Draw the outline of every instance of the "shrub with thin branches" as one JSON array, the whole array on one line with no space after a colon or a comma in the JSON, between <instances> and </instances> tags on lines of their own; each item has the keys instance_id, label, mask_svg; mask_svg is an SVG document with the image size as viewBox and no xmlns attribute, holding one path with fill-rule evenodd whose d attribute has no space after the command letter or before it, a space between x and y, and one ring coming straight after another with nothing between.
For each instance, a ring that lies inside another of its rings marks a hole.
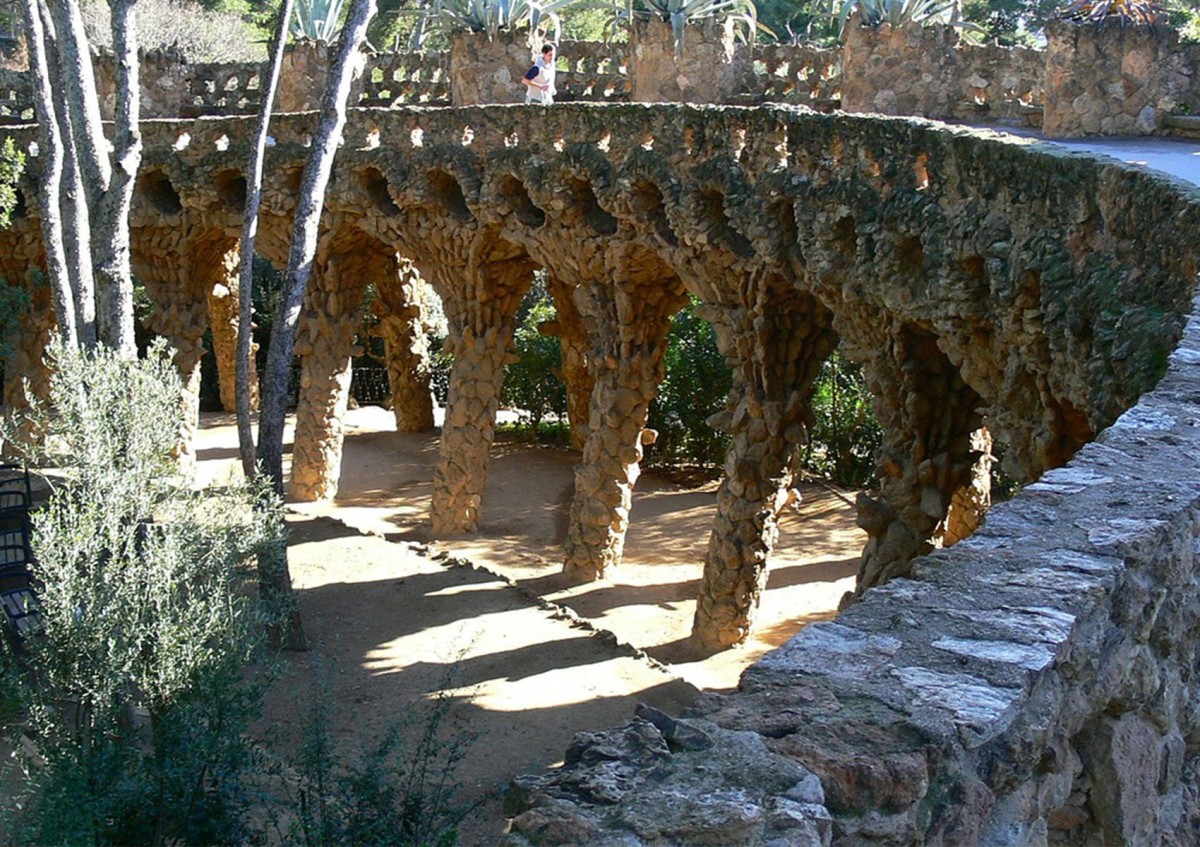
<instances>
[{"instance_id":1,"label":"shrub with thin branches","mask_svg":"<svg viewBox=\"0 0 1200 847\"><path fill-rule=\"evenodd\" d=\"M138 0L136 7L137 36L141 47L146 50L169 49L177 51L189 62L226 62L259 61L265 58L265 43L260 34L236 14L208 9L190 0ZM92 0L83 4L83 17L89 40L96 47L111 48L111 15L109 5L98 0Z\"/></svg>"}]
</instances>

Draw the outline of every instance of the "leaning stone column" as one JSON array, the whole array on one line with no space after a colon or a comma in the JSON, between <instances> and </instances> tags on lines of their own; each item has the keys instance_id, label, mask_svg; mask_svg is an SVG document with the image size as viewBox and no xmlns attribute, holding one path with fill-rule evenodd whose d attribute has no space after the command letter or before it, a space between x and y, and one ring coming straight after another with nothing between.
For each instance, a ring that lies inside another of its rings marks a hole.
<instances>
[{"instance_id":1,"label":"leaning stone column","mask_svg":"<svg viewBox=\"0 0 1200 847\"><path fill-rule=\"evenodd\" d=\"M567 388L567 412L570 429L570 443L573 448L582 450L586 442L589 429L590 406L594 380L589 364L589 343L583 320L572 294L573 289L552 272L548 280L548 287L556 307L557 319L538 328L544 333L558 338L560 342L562 376Z\"/></svg>"},{"instance_id":2,"label":"leaning stone column","mask_svg":"<svg viewBox=\"0 0 1200 847\"><path fill-rule=\"evenodd\" d=\"M292 498L305 501L329 500L336 496L344 441L344 419L348 404L356 333L364 288L364 278L334 259L318 279L318 285L309 291L307 307L297 335L295 353L301 360L300 392L297 405L290 488ZM342 277L349 280L345 288L335 287Z\"/></svg>"},{"instance_id":3,"label":"leaning stone column","mask_svg":"<svg viewBox=\"0 0 1200 847\"><path fill-rule=\"evenodd\" d=\"M29 296L29 308L20 318L4 368L3 403L9 415L16 413L14 422L19 436L29 444L41 438L31 420L20 412L28 411L32 402L49 400L51 372L45 361L46 350L57 325L50 286L34 280L35 270L26 274L25 289ZM3 451L5 455L13 451L13 445L6 443Z\"/></svg>"},{"instance_id":4,"label":"leaning stone column","mask_svg":"<svg viewBox=\"0 0 1200 847\"><path fill-rule=\"evenodd\" d=\"M595 339L594 364L595 384L591 394L589 430L580 465L576 470L563 572L577 582L604 578L608 569L619 564L623 551L633 487L640 473L643 444L652 443L655 434L645 428L650 404L657 394L663 376L666 339L671 315L686 302L678 284L632 286L624 292L619 287L596 283L577 289L576 302Z\"/></svg>"},{"instance_id":5,"label":"leaning stone column","mask_svg":"<svg viewBox=\"0 0 1200 847\"><path fill-rule=\"evenodd\" d=\"M226 412L236 412L236 368L238 339L239 301L238 296L239 252L231 251L224 256L222 264L226 273L225 281L215 284L208 298L209 317L212 330L214 353L218 370L221 405ZM259 387L254 355L257 345L252 342L250 358L250 402L252 411L258 409Z\"/></svg>"},{"instance_id":6,"label":"leaning stone column","mask_svg":"<svg viewBox=\"0 0 1200 847\"><path fill-rule=\"evenodd\" d=\"M378 295L372 303L372 311L379 320L373 333L385 341L392 408L398 432L422 432L435 428L431 390L431 366L428 341L429 321L429 298L434 296L411 262L402 259L398 264L397 279L379 287Z\"/></svg>"},{"instance_id":7,"label":"leaning stone column","mask_svg":"<svg viewBox=\"0 0 1200 847\"><path fill-rule=\"evenodd\" d=\"M740 325L718 333L735 381L726 410L709 421L714 427L731 433L733 438L725 463L725 474L717 494L718 509L708 547L693 627L693 639L703 650L718 650L742 642L748 637L767 577L768 559L778 539L778 521L785 510L799 501L799 494L793 487L794 463L810 422L812 388L822 363L836 343L827 312L808 297L779 293L760 297L752 310L707 310L706 318L722 320L733 314L743 316Z\"/></svg>"},{"instance_id":8,"label":"leaning stone column","mask_svg":"<svg viewBox=\"0 0 1200 847\"><path fill-rule=\"evenodd\" d=\"M155 304L147 327L156 334L162 336L175 351L174 361L184 383L181 401L184 412L177 452L181 468L187 471L194 467L194 437L199 425L200 363L204 354L203 337L207 324L207 294L223 277L223 252L213 255L197 249L192 249L190 267L169 269L159 266L151 277L144 268L139 275ZM178 276L169 279L161 274L175 271Z\"/></svg>"},{"instance_id":9,"label":"leaning stone column","mask_svg":"<svg viewBox=\"0 0 1200 847\"><path fill-rule=\"evenodd\" d=\"M963 381L955 368L938 349L935 337L900 327L884 345L882 354L862 362L876 399L875 407L885 434L878 464L881 483L879 496L858 495L858 523L870 536L863 553L858 582L853 597L858 597L869 588L910 572L911 560L943 544L951 501L959 490L970 485L981 460L976 432L981 427L979 396Z\"/></svg>"},{"instance_id":10,"label":"leaning stone column","mask_svg":"<svg viewBox=\"0 0 1200 847\"><path fill-rule=\"evenodd\" d=\"M472 298L457 304L447 316L450 326L449 345L453 360L438 462L434 476L431 515L433 533L438 538L477 530L487 476L487 468L506 365L515 359L508 349L512 338L517 308L532 279L532 269L522 262L510 266L481 267L467 272L478 275L477 284L464 286Z\"/></svg>"}]
</instances>

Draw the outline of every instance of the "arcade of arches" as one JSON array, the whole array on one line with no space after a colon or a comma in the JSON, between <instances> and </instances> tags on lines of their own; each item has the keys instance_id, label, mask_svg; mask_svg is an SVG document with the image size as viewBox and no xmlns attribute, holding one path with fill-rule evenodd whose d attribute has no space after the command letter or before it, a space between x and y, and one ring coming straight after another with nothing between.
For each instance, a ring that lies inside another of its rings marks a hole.
<instances>
[{"instance_id":1,"label":"arcade of arches","mask_svg":"<svg viewBox=\"0 0 1200 847\"><path fill-rule=\"evenodd\" d=\"M353 111L328 197L322 238L296 349L302 368L291 494L303 500L336 494L357 316L368 283L376 288L398 429L410 432L432 426L425 341L430 287L444 303L454 363L430 515L435 535L473 532L488 505L482 498L501 385L518 307L536 269L545 269L557 309L574 438L582 445L563 567L578 580L598 579L620 563L641 450L655 435L644 424L661 378L668 319L693 295L714 326L735 385L726 407L710 423L732 435L699 594L694 635L709 650L745 639L765 580L778 517L793 500L793 461L810 415L810 394L820 363L836 349L864 368L885 433L878 495L859 497L859 522L869 535L855 594L908 572L913 558L970 535L987 509L992 439L1005 443L1006 472L1024 482L1062 464L1157 381L1188 312L1195 268L1183 227L1142 240L1141 229L1167 214L1153 184L1130 191L1129 172L997 137L906 120L821 115L790 108L567 105L548 110L512 107ZM145 122L145 154L132 217L134 270L155 303L150 327L175 346L195 419L203 332L211 325L224 387L232 383L237 252L250 119ZM279 117L270 154L258 250L272 262L285 263L292 208L312 116ZM6 403L23 402L21 376L40 392L40 360L53 320L48 299L35 289L34 305L7 376ZM0 276L30 280L42 258L32 186L26 185L30 209L0 236Z\"/></svg>"}]
</instances>

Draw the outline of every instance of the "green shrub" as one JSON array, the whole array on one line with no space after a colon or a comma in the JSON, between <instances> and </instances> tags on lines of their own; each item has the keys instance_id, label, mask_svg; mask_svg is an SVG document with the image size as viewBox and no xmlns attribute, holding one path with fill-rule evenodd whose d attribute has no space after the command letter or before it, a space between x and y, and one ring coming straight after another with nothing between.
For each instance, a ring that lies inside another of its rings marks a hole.
<instances>
[{"instance_id":1,"label":"green shrub","mask_svg":"<svg viewBox=\"0 0 1200 847\"><path fill-rule=\"evenodd\" d=\"M812 472L847 486L856 487L868 485L874 478L874 458L882 440L882 430L874 414L869 393L860 367L847 361L835 352L823 365L814 386L812 406L814 423L809 430L809 438L802 464Z\"/></svg>"},{"instance_id":2,"label":"green shrub","mask_svg":"<svg viewBox=\"0 0 1200 847\"><path fill-rule=\"evenodd\" d=\"M289 840L311 847L350 844L385 844L403 847L449 847L457 842L458 825L475 807L458 804L456 797L461 787L454 775L475 737L457 723L453 710L454 698L445 691L452 684L444 678L440 690L427 708L413 710L408 718L391 725L365 755L350 763L340 756L329 731L325 702L318 697L305 717L305 739L294 768L301 778L297 802L299 813L297 825Z\"/></svg>"},{"instance_id":3,"label":"green shrub","mask_svg":"<svg viewBox=\"0 0 1200 847\"><path fill-rule=\"evenodd\" d=\"M693 312L699 301L694 301L672 318L665 361L665 375L657 398L650 410L648 426L658 431L659 437L648 458L650 464L689 464L716 467L722 462L729 443L729 437L712 429L706 422L709 417L723 409L732 384L732 377L717 347L715 332L711 325Z\"/></svg>"},{"instance_id":4,"label":"green shrub","mask_svg":"<svg viewBox=\"0 0 1200 847\"><path fill-rule=\"evenodd\" d=\"M541 333L538 325L556 318L555 306L546 288L543 274L527 295L518 313L513 342L518 360L507 367L501 396L503 405L518 410L522 425L528 427L536 440L543 420L549 415L565 418L567 407L566 386L561 373L562 350L559 338Z\"/></svg>"},{"instance_id":5,"label":"green shrub","mask_svg":"<svg viewBox=\"0 0 1200 847\"><path fill-rule=\"evenodd\" d=\"M194 492L178 474L172 454L182 416L180 379L161 342L141 361L122 361L104 347L90 354L53 348L50 406L34 411L44 442L25 446L27 453L66 471L44 507L33 513L33 539L44 635L28 642L19 690L40 762L27 762L23 793L8 803L6 829L15 843L225 843L245 840L248 798L243 777L256 759L243 734L260 698L240 675L262 632L262 615L245 590L245 565L262 545L279 539L282 529L278 505L257 513L251 505L265 493L241 486L217 492Z\"/></svg>"}]
</instances>

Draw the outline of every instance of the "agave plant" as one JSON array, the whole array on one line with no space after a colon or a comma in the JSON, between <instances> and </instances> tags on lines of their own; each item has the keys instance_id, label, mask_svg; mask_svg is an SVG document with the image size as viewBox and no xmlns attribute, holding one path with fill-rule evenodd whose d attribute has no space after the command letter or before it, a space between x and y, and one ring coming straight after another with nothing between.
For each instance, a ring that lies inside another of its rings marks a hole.
<instances>
[{"instance_id":1,"label":"agave plant","mask_svg":"<svg viewBox=\"0 0 1200 847\"><path fill-rule=\"evenodd\" d=\"M551 26L547 33L550 40L558 42L561 32L561 20L558 13L568 6L577 4L579 0L431 0L428 5L414 10L401 10L401 14L416 14L422 27L450 32L467 31L485 33L491 41L501 31L513 31L528 26L532 40L544 22Z\"/></svg>"},{"instance_id":2,"label":"agave plant","mask_svg":"<svg viewBox=\"0 0 1200 847\"><path fill-rule=\"evenodd\" d=\"M971 29L980 29L976 24L955 19L956 0L833 0L840 4L839 21L843 30L851 14L857 10L864 25L874 28L888 23L894 28L916 25L945 24Z\"/></svg>"},{"instance_id":3,"label":"agave plant","mask_svg":"<svg viewBox=\"0 0 1200 847\"><path fill-rule=\"evenodd\" d=\"M290 27L292 36L331 43L337 32L337 27L343 5L343 0L296 0L294 8L294 18Z\"/></svg>"},{"instance_id":4,"label":"agave plant","mask_svg":"<svg viewBox=\"0 0 1200 847\"><path fill-rule=\"evenodd\" d=\"M1111 20L1118 20L1122 25L1131 24L1151 24L1157 19L1157 8L1153 0L1071 0L1058 16L1064 19L1094 22L1099 25Z\"/></svg>"},{"instance_id":5,"label":"agave plant","mask_svg":"<svg viewBox=\"0 0 1200 847\"><path fill-rule=\"evenodd\" d=\"M757 21L757 10L752 0L639 0L641 6L635 6L632 1L626 9L614 9L614 16L608 27L610 33L620 26L626 26L635 18L645 19L658 18L670 24L673 30L675 54L677 59L681 57L685 30L687 23L714 18L734 20L739 38L748 42L756 30L761 30L772 36L773 32Z\"/></svg>"}]
</instances>

